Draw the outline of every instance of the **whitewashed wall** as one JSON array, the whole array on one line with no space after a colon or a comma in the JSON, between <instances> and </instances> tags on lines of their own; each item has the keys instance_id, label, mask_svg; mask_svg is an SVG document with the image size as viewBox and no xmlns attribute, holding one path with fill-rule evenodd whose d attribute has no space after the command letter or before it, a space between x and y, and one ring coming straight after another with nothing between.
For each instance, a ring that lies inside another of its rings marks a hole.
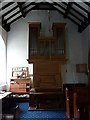
<instances>
[{"instance_id":1,"label":"whitewashed wall","mask_svg":"<svg viewBox=\"0 0 90 120\"><path fill-rule=\"evenodd\" d=\"M0 90L6 90L7 88L7 84L6 86L7 81L6 74L7 76L6 65L6 51L7 47L6 49L7 43L7 33L0 25L0 39L1 37L0 41L1 39L0 44L1 48L0 49ZM2 47L2 45L3 45L3 46Z\"/></svg>"},{"instance_id":2,"label":"whitewashed wall","mask_svg":"<svg viewBox=\"0 0 90 120\"><path fill-rule=\"evenodd\" d=\"M2 37L6 45L7 37L7 33L1 26L0 24L0 34Z\"/></svg>"},{"instance_id":3,"label":"whitewashed wall","mask_svg":"<svg viewBox=\"0 0 90 120\"><path fill-rule=\"evenodd\" d=\"M11 30L8 34L7 49L7 75L8 81L9 81L12 74L11 72L11 68L17 66L29 66L27 67L31 68L26 59L28 58L28 22L33 21L40 21L42 23L43 31L44 36L47 30L48 32L48 26L54 22L64 22L68 24L66 24L66 28L67 46L67 56L68 60L67 64L62 66L62 76L63 80L65 83L86 82L86 77L84 77L82 81L80 80L79 82L79 79L83 77L83 75L78 79L77 75L75 71L75 64L80 63L86 62L83 55L82 46L82 34L79 33L78 30L77 26L70 21L66 19L63 19L63 16L61 15L56 11L51 11L50 14L50 22L48 19L48 11L44 11L45 10L41 11L33 11L29 13L26 17L27 18L22 18L17 21L11 25Z\"/></svg>"},{"instance_id":4,"label":"whitewashed wall","mask_svg":"<svg viewBox=\"0 0 90 120\"><path fill-rule=\"evenodd\" d=\"M82 33L82 44L83 58L83 62L86 63L87 63L87 71L88 69L88 57L90 46L90 24ZM89 82L87 81L86 79L87 83ZM86 76L88 77L87 74Z\"/></svg>"}]
</instances>

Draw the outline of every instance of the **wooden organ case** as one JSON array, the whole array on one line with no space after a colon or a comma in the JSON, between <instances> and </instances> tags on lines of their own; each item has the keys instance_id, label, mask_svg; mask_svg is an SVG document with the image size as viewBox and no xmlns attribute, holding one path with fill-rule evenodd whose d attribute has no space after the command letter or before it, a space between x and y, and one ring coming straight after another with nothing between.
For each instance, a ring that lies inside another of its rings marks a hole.
<instances>
[{"instance_id":1,"label":"wooden organ case","mask_svg":"<svg viewBox=\"0 0 90 120\"><path fill-rule=\"evenodd\" d=\"M53 23L52 27L53 33L53 35L48 37L43 36L39 33L41 33L41 23L39 22L29 22L29 47L28 52L29 50L28 59L28 63L33 63L33 85L35 89L39 89L41 92L44 88L44 93L45 91L45 89L49 91L58 89L60 91L62 91L63 83L61 75L61 65L66 63L66 47L65 30L65 23Z\"/></svg>"}]
</instances>

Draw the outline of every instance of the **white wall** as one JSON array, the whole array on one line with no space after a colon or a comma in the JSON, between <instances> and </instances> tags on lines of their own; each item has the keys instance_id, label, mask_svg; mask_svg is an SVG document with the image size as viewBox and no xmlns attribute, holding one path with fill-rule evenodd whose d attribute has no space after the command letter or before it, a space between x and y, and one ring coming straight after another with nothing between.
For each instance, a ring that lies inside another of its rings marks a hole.
<instances>
[{"instance_id":1,"label":"white wall","mask_svg":"<svg viewBox=\"0 0 90 120\"><path fill-rule=\"evenodd\" d=\"M2 37L6 45L7 39L7 33L1 26L0 24L0 34Z\"/></svg>"},{"instance_id":2,"label":"white wall","mask_svg":"<svg viewBox=\"0 0 90 120\"><path fill-rule=\"evenodd\" d=\"M82 38L82 47L83 59L82 58L84 64L85 62L87 65L87 71L88 69L88 56L90 45L90 26L89 26L82 32L81 36L82 34L81 40ZM80 79L81 74L78 74L78 78L79 78L81 82L84 77L86 79L83 79L87 82L85 83L88 83L88 75L86 74L85 73L82 79Z\"/></svg>"},{"instance_id":3,"label":"white wall","mask_svg":"<svg viewBox=\"0 0 90 120\"><path fill-rule=\"evenodd\" d=\"M88 51L90 44L89 46L90 42L89 38L90 40L89 35L90 34L89 31L90 27L88 26L82 33L82 44L83 58L83 62L88 62Z\"/></svg>"},{"instance_id":4,"label":"white wall","mask_svg":"<svg viewBox=\"0 0 90 120\"><path fill-rule=\"evenodd\" d=\"M84 62L82 47L82 34L76 31L78 31L78 27L70 21L66 19L63 19L63 16L61 15L56 11L51 11L50 14L50 21L48 21L48 12L43 10L44 11L33 11L29 13L26 17L27 18L22 18L17 21L11 25L11 30L12 31L8 32L7 51L7 74L8 80L10 80L11 74L11 68L17 66L28 66L30 69L30 66L27 61L28 55L28 22L33 21L40 21L42 24L43 29L43 33L47 33L45 32L48 31L49 22L51 25L54 22L64 22L68 24L66 24L66 28L67 46L67 57L68 59L67 64L62 66L63 72L62 74L63 80L66 83L77 82L81 82L77 77L77 75L75 79L73 73L76 74L75 71L75 64L79 63L83 63ZM85 80L81 81L84 82L85 82Z\"/></svg>"},{"instance_id":5,"label":"white wall","mask_svg":"<svg viewBox=\"0 0 90 120\"><path fill-rule=\"evenodd\" d=\"M82 44L83 58L83 62L86 63L87 63L87 71L88 69L88 57L90 46L90 24L82 33ZM87 81L86 79L87 83L89 82ZM88 77L88 76L87 75L87 77Z\"/></svg>"},{"instance_id":6,"label":"white wall","mask_svg":"<svg viewBox=\"0 0 90 120\"><path fill-rule=\"evenodd\" d=\"M6 43L7 39L7 33L0 25L0 90L6 90L7 89L6 82L7 84L6 74L7 76L6 71L6 45L7 41Z\"/></svg>"}]
</instances>

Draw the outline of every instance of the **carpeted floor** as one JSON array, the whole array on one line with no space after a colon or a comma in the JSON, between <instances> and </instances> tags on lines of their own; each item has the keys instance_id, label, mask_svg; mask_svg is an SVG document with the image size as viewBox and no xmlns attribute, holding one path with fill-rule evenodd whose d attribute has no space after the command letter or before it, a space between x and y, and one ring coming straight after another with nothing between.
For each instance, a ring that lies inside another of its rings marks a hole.
<instances>
[{"instance_id":1,"label":"carpeted floor","mask_svg":"<svg viewBox=\"0 0 90 120\"><path fill-rule=\"evenodd\" d=\"M19 120L67 120L66 114L64 110L44 110L46 111L42 110L28 111L29 105L28 103L19 103Z\"/></svg>"}]
</instances>

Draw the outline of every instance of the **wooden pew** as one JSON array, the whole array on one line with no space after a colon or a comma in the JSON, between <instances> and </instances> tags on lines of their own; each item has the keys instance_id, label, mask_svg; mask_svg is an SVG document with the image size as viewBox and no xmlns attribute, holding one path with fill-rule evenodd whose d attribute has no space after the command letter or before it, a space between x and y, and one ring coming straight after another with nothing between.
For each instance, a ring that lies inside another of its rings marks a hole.
<instances>
[{"instance_id":1,"label":"wooden pew","mask_svg":"<svg viewBox=\"0 0 90 120\"><path fill-rule=\"evenodd\" d=\"M73 106L74 114L74 118L75 120L79 120L80 118L80 110L77 105L77 93L75 93L77 92L73 93Z\"/></svg>"},{"instance_id":2,"label":"wooden pew","mask_svg":"<svg viewBox=\"0 0 90 120\"><path fill-rule=\"evenodd\" d=\"M69 120L70 118L70 106L69 103L70 105L69 101L70 103L69 97L68 88L66 88L66 114Z\"/></svg>"},{"instance_id":3,"label":"wooden pew","mask_svg":"<svg viewBox=\"0 0 90 120\"><path fill-rule=\"evenodd\" d=\"M84 87L80 88L82 87L77 87L75 91L74 90L73 99L74 113L74 119L79 120L90 120L90 108L89 110L90 106L90 87L88 86Z\"/></svg>"},{"instance_id":4,"label":"wooden pew","mask_svg":"<svg viewBox=\"0 0 90 120\"><path fill-rule=\"evenodd\" d=\"M70 85L66 85L65 89L65 93L66 107L66 114L68 118L69 119L70 119L74 118L79 119L79 109L77 107L77 101L76 103L77 99L76 101L77 97L76 99L77 94L76 93L76 89L78 88L85 89L83 88L87 85L83 84L74 84L76 85L68 84Z\"/></svg>"},{"instance_id":5,"label":"wooden pew","mask_svg":"<svg viewBox=\"0 0 90 120\"><path fill-rule=\"evenodd\" d=\"M68 89L67 87L65 91L66 101L66 114L68 119L74 118L73 117L73 91L69 90Z\"/></svg>"}]
</instances>

